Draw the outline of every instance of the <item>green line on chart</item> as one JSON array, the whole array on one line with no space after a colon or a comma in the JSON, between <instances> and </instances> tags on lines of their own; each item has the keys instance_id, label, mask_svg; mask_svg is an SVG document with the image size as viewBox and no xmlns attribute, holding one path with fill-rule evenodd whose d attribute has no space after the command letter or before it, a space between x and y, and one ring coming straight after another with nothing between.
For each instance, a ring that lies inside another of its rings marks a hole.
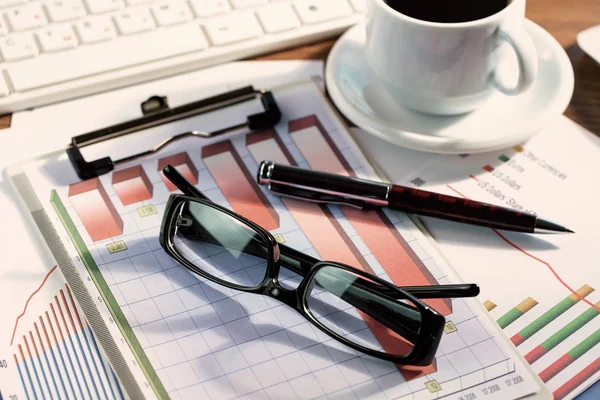
<instances>
[{"instance_id":1,"label":"green line on chart","mask_svg":"<svg viewBox=\"0 0 600 400\"><path fill-rule=\"evenodd\" d=\"M599 329L584 340L568 352L568 355L574 359L577 359L591 349L600 342L600 329Z\"/></svg>"},{"instance_id":2,"label":"green line on chart","mask_svg":"<svg viewBox=\"0 0 600 400\"><path fill-rule=\"evenodd\" d=\"M577 290L575 294L570 295L551 308L542 315L525 327L511 338L514 345L518 346L528 339L576 304L582 299L594 291L594 289L588 285L584 285Z\"/></svg>"},{"instance_id":3,"label":"green line on chart","mask_svg":"<svg viewBox=\"0 0 600 400\"><path fill-rule=\"evenodd\" d=\"M137 338L102 275L102 274L90 253L56 191L52 189L51 196L51 202L61 221L75 246L77 251L109 310L116 323L132 351L138 363L152 388L159 399L169 399L169 396L158 376L151 364Z\"/></svg>"},{"instance_id":4,"label":"green line on chart","mask_svg":"<svg viewBox=\"0 0 600 400\"><path fill-rule=\"evenodd\" d=\"M555 347L582 327L596 317L600 313L594 308L590 308L581 314L579 316L557 332L541 344L545 349L550 350ZM600 307L600 301L596 304Z\"/></svg>"}]
</instances>

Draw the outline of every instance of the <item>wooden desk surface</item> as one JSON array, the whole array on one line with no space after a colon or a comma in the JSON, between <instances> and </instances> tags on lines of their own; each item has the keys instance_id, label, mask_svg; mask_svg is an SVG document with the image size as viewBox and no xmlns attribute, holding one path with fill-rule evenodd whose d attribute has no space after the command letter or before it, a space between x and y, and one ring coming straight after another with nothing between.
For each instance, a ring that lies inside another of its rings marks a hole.
<instances>
[{"instance_id":1,"label":"wooden desk surface","mask_svg":"<svg viewBox=\"0 0 600 400\"><path fill-rule=\"evenodd\" d=\"M600 136L600 65L582 51L576 44L576 37L578 33L589 27L600 24L600 0L527 0L527 17L540 25L554 36L566 50L569 56L575 72L575 91L571 102L565 114L569 117L589 130ZM322 42L256 58L260 60L320 59L325 60L335 40L329 40ZM10 126L10 116L0 117L0 129Z\"/></svg>"}]
</instances>

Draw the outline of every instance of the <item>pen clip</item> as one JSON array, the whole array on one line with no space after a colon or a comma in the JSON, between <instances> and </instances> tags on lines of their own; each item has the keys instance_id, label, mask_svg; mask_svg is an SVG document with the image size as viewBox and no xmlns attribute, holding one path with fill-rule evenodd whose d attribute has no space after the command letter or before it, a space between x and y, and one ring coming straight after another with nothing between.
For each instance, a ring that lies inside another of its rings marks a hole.
<instances>
[{"instance_id":1,"label":"pen clip","mask_svg":"<svg viewBox=\"0 0 600 400\"><path fill-rule=\"evenodd\" d=\"M278 195L314 203L334 204L351 206L360 209L364 209L366 204L364 201L336 195L318 192L303 188L275 183L269 183L268 187L270 191Z\"/></svg>"}]
</instances>

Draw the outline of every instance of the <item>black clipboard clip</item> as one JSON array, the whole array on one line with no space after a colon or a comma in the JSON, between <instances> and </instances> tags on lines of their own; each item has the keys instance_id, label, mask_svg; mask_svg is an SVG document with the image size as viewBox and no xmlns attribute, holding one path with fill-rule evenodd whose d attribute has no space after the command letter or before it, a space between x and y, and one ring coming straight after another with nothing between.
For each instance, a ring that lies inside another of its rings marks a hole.
<instances>
[{"instance_id":1,"label":"black clipboard clip","mask_svg":"<svg viewBox=\"0 0 600 400\"><path fill-rule=\"evenodd\" d=\"M115 166L155 153L172 142L192 136L203 138L211 138L238 129L247 128L252 131L265 129L272 127L278 123L281 117L281 113L273 95L270 91L255 90L251 85L232 91L173 108L169 108L166 97L152 96L141 104L142 112L142 117L73 137L66 151L70 161L79 178L83 180L90 179L112 171ZM86 161L81 152L81 148L168 123L224 108L240 103L256 99L260 97L264 112L248 116L246 122L211 132L190 131L179 134L166 139L151 149L114 161L109 156L92 161Z\"/></svg>"}]
</instances>

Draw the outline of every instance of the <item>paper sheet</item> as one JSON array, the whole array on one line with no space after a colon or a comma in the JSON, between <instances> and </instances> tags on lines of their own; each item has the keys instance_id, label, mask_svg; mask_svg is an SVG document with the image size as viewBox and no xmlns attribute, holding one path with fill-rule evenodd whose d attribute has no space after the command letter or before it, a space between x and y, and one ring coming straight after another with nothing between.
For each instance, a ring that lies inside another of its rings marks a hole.
<instances>
[{"instance_id":1,"label":"paper sheet","mask_svg":"<svg viewBox=\"0 0 600 400\"><path fill-rule=\"evenodd\" d=\"M7 361L7 368L0 368L0 398L34 398L20 378L19 372L27 379L26 370L18 371L13 355L22 361L19 345L27 357L24 334L31 353L36 354L28 332L34 335L41 359L30 365L39 375L40 383L55 391L54 384L71 398L88 398L86 383L89 387L93 398L97 398L94 387L99 390L100 398L121 398L110 368L104 359L100 362L101 348L96 351L96 342L80 309L71 304L65 280L35 229L35 224L31 218L22 214L15 194L3 174L0 179L0 251L3 257L0 266L0 322L0 362ZM0 170L21 161L31 159L42 154L66 148L72 136L140 115L139 104L151 95L167 95L171 106L195 100L229 88L238 78L258 85L277 84L299 80L313 80L321 84L323 63L319 61L284 61L280 62L238 62L173 77L150 83L13 114L11 128L0 131ZM48 350L48 343L39 319L41 315L54 350L48 352L48 361L41 353L41 346ZM50 304L54 307L65 341L57 347L49 324L55 329L56 338L60 341L60 334ZM68 335L74 330L66 313L64 326L58 304L62 306L65 314L69 305L78 335ZM42 343L38 341L35 324L40 332ZM104 378L103 364L106 368L109 379ZM76 318L75 311L80 314L81 326ZM35 380L36 376L31 369L31 378ZM200 86L205 93L197 92ZM50 323L44 314L49 313ZM110 392L105 397L103 390ZM66 306L60 292L67 301Z\"/></svg>"},{"instance_id":2,"label":"paper sheet","mask_svg":"<svg viewBox=\"0 0 600 400\"><path fill-rule=\"evenodd\" d=\"M381 168L388 173L394 182L459 196L463 196L525 211L533 211L541 216L555 221L575 231L569 235L529 235L499 231L430 219L425 220L428 228L447 257L464 279L479 283L483 292L480 297L504 331L555 394L556 399L571 399L600 377L600 321L597 316L600 312L600 271L597 254L598 224L600 220L598 174L600 167L600 143L599 138L562 116L558 121L521 146L485 154L464 156L439 156L399 150L394 160L392 152L379 152L371 147L371 154L379 154Z\"/></svg>"},{"instance_id":3,"label":"paper sheet","mask_svg":"<svg viewBox=\"0 0 600 400\"><path fill-rule=\"evenodd\" d=\"M380 222L357 223L358 212L330 205L325 213L318 205L307 214L301 203L283 201L253 184L257 165L266 155L291 160L304 167L346 168L360 177L372 177L374 173L313 83L277 90L276 97L284 116L274 131L252 134L242 131L208 141L193 139L176 144L157 155L118 169L135 175L127 190L115 184L123 182L116 172L102 176L91 191L82 187L64 155L27 167L27 174L59 231L81 237L109 287L116 306L125 316L123 331L131 328L170 398L358 398L463 399L468 398L513 399L539 390L536 383L485 315L480 315L481 307L470 300L434 300L431 304L447 316L448 323L434 365L415 373L350 350L319 332L290 308L258 296L228 290L194 276L163 253L157 239L162 211L170 190L159 174L159 166L167 162L175 164L213 201L243 213L245 203L253 203L253 214L248 216L269 229L282 242L320 258L333 251L337 256L355 257L357 267L368 268L381 277L399 284L414 284L416 280L443 283L457 282L455 277L424 236L404 214L388 211L369 214ZM154 130L146 135L144 143L197 126L208 131L257 111L256 105L219 111L211 117L202 116ZM298 282L294 276L284 273L282 280L291 287ZM75 227L64 226L55 215L57 209L64 220L72 220ZM337 238L343 246L327 246L325 242ZM363 321L355 332L370 332ZM315 222L314 213L330 215ZM134 144L119 147L120 151L131 151ZM332 236L322 235L330 224ZM98 226L97 215L107 224ZM71 254L74 260L78 255L73 247ZM377 232L374 238L364 232Z\"/></svg>"}]
</instances>

